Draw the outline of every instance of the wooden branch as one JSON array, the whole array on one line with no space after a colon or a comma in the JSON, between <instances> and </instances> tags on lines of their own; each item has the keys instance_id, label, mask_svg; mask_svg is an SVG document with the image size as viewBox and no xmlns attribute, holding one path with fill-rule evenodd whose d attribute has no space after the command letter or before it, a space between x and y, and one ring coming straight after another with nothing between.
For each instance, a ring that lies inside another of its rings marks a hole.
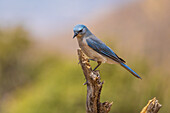
<instances>
[{"instance_id":1,"label":"wooden branch","mask_svg":"<svg viewBox=\"0 0 170 113\"><path fill-rule=\"evenodd\" d=\"M163 105L159 104L157 99L156 98L155 96L153 99L148 101L148 104L144 107L140 113L157 113L162 106Z\"/></svg>"},{"instance_id":2,"label":"wooden branch","mask_svg":"<svg viewBox=\"0 0 170 113\"><path fill-rule=\"evenodd\" d=\"M88 59L81 50L82 49L78 49L79 62L81 65L84 75L86 79L86 83L83 84L86 85L87 85L87 91L86 108L86 113L108 113L110 110L113 103L112 101L111 103L107 102L101 103L100 100L100 96L102 88L102 86L104 82L101 82L100 79L101 79L99 73L99 71L92 71L92 69L89 63L89 60Z\"/></svg>"}]
</instances>

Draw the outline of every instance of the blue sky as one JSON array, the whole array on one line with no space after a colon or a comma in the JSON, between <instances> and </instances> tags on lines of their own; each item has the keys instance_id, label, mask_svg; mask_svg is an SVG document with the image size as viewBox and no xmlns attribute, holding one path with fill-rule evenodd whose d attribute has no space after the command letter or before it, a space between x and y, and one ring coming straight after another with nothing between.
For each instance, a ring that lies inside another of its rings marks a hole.
<instances>
[{"instance_id":1,"label":"blue sky","mask_svg":"<svg viewBox=\"0 0 170 113\"><path fill-rule=\"evenodd\" d=\"M25 26L32 34L40 36L43 35L57 31L63 31L68 26L74 25L81 20L85 21L84 18L88 18L89 14L100 15L100 11L105 10L109 8L113 9L123 5L122 4L128 3L134 0L0 0L0 26L13 26L19 24L21 24Z\"/></svg>"}]
</instances>

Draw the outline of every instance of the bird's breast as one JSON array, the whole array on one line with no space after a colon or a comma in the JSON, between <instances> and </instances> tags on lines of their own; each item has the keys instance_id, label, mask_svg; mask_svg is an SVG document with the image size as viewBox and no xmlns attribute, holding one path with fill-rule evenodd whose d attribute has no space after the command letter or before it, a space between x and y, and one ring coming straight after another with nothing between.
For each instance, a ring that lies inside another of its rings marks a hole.
<instances>
[{"instance_id":1,"label":"bird's breast","mask_svg":"<svg viewBox=\"0 0 170 113\"><path fill-rule=\"evenodd\" d=\"M86 39L82 39L84 40L78 40L79 44L79 46L84 53L91 59L95 60L96 61L102 61L100 62L105 63L107 60L107 58L106 58L102 55L97 52L90 47L88 45L86 41Z\"/></svg>"}]
</instances>

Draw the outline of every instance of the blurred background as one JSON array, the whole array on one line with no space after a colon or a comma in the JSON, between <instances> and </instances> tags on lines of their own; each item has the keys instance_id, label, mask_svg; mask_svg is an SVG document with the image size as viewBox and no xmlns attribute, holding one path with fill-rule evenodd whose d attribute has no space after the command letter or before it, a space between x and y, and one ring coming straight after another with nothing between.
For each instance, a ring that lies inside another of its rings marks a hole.
<instances>
[{"instance_id":1,"label":"blurred background","mask_svg":"<svg viewBox=\"0 0 170 113\"><path fill-rule=\"evenodd\" d=\"M139 113L149 100L156 97L163 106L159 113L166 113L170 112L170 103L169 99L170 95L170 15L170 0L83 0L67 0L63 1L59 0L26 0L0 0L0 113L85 113L86 87L82 85L85 81L81 68L78 64L77 50L78 46L76 39L72 40L73 32L73 27L77 24L85 24L94 34L108 45L121 57L126 61L128 65L138 73L144 80L139 80L124 69L118 65L114 65L104 64L100 67L101 77L105 82L101 96L101 101L112 101L114 102L110 113ZM91 62L93 68L97 63Z\"/></svg>"}]
</instances>

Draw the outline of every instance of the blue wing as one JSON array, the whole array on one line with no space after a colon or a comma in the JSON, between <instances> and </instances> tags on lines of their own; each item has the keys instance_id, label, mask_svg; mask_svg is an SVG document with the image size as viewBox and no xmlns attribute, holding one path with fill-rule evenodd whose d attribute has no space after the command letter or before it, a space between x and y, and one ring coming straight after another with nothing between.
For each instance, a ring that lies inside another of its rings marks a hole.
<instances>
[{"instance_id":1,"label":"blue wing","mask_svg":"<svg viewBox=\"0 0 170 113\"><path fill-rule=\"evenodd\" d=\"M117 62L121 63L122 62L126 62L124 60L120 58L107 46L101 41L99 39L95 38L90 38L86 39L86 41L89 47L90 47L94 50L102 55L103 55L110 58L111 59Z\"/></svg>"}]
</instances>

